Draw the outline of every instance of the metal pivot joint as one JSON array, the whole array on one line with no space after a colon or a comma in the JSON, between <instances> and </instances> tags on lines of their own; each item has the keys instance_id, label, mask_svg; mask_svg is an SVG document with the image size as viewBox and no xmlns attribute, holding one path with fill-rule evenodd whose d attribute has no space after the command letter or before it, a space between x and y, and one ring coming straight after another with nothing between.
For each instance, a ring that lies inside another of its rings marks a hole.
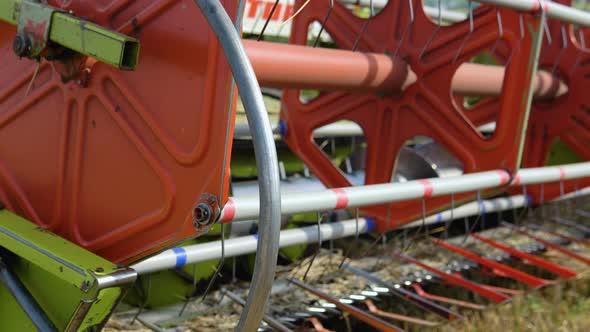
<instances>
[{"instance_id":1,"label":"metal pivot joint","mask_svg":"<svg viewBox=\"0 0 590 332\"><path fill-rule=\"evenodd\" d=\"M195 228L202 231L207 227L211 225L219 219L221 211L217 197L213 195L209 194L203 194L200 201L194 208L192 212L193 222Z\"/></svg>"},{"instance_id":2,"label":"metal pivot joint","mask_svg":"<svg viewBox=\"0 0 590 332\"><path fill-rule=\"evenodd\" d=\"M0 20L17 26L17 33L13 41L13 51L17 56L37 60L44 58L51 60L63 59L78 54L94 58L99 61L123 70L134 70L138 62L140 45L138 40L76 17L53 7L35 0L7 0L0 2Z\"/></svg>"}]
</instances>

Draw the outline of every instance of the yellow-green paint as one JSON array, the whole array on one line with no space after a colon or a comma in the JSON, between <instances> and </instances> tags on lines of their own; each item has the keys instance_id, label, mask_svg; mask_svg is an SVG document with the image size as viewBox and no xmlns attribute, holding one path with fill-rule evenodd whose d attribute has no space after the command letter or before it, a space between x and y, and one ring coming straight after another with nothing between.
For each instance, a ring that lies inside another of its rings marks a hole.
<instances>
[{"instance_id":1,"label":"yellow-green paint","mask_svg":"<svg viewBox=\"0 0 590 332\"><path fill-rule=\"evenodd\" d=\"M124 70L133 70L136 66L138 61L140 45L136 39L104 28L100 26L77 18L66 13L56 12L53 16L50 34L50 40L79 53L90 56L102 62Z\"/></svg>"},{"instance_id":2,"label":"yellow-green paint","mask_svg":"<svg viewBox=\"0 0 590 332\"><path fill-rule=\"evenodd\" d=\"M59 11L59 9L27 0L2 0L0 3L0 20L14 25L18 24L20 15L27 15L20 10L23 3L34 3L36 8L40 6L53 11L50 22L48 38L51 41L77 53L92 57L102 62L123 70L134 70L138 63L140 48L140 42L136 39L110 30L88 21L80 19L67 13Z\"/></svg>"},{"instance_id":3,"label":"yellow-green paint","mask_svg":"<svg viewBox=\"0 0 590 332\"><path fill-rule=\"evenodd\" d=\"M28 221L5 210L0 210L0 244L11 253L6 262L41 306L59 331L64 331L75 313L79 310L82 301L91 305L77 331L84 331L94 326L99 325L109 317L111 311L124 293L125 289L120 287L99 289L96 276L101 276L125 270L106 260L54 234L47 231ZM0 312L0 331L23 331L34 330L29 320L12 297L4 287L0 285L0 303L4 303Z\"/></svg>"}]
</instances>

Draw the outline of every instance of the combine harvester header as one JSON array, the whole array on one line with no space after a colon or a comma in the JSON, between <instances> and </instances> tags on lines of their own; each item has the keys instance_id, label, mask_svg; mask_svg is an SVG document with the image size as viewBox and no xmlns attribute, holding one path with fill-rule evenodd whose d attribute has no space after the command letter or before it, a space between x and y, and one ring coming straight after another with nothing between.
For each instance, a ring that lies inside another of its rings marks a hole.
<instances>
[{"instance_id":1,"label":"combine harvester header","mask_svg":"<svg viewBox=\"0 0 590 332\"><path fill-rule=\"evenodd\" d=\"M265 313L265 304L271 294L280 247L332 239L372 232L381 234L426 223L451 222L454 218L517 207L527 207L587 192L590 182L590 96L587 92L589 55L585 46L590 13L572 8L570 0L483 0L469 4L465 13L424 6L422 0L302 1L153 0L71 1L0 0L0 303L0 330L100 331L127 290L140 275L220 258L219 273L225 257L256 253L251 285L237 331L256 331L263 320L280 325ZM240 186L231 169L237 143L244 141L254 149L258 195L230 197L230 190ZM493 271L535 288L550 283L441 240L433 243ZM300 175L289 172L292 179L309 178L309 170L326 189L282 192L279 185L290 182L277 156L277 145L305 164ZM356 217L297 229L281 231L283 216L337 210ZM483 293L500 302L506 299L454 275L441 271L401 254L398 258L431 270L450 283ZM257 219L256 236L239 236L224 242L226 224ZM336 306L377 329L398 329L353 306L336 301ZM463 318L411 292L411 300L449 320ZM181 247L175 246L208 233L220 224L222 240ZM512 249L512 254L569 277L576 274ZM587 259L517 228L535 241L588 264ZM261 88L277 100L277 117L271 123ZM248 133L235 123L239 96L247 118ZM289 282L333 303L333 298L292 277ZM551 162L554 152L573 154L564 164ZM349 266L349 270L370 281L375 278ZM481 131L481 125L496 124L492 132Z\"/></svg>"}]
</instances>

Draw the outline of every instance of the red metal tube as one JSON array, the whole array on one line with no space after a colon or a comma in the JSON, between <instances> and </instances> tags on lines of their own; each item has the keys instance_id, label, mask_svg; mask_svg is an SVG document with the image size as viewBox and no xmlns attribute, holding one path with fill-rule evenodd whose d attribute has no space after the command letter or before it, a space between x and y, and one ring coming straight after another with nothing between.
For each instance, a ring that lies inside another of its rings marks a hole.
<instances>
[{"instance_id":1,"label":"red metal tube","mask_svg":"<svg viewBox=\"0 0 590 332\"><path fill-rule=\"evenodd\" d=\"M262 86L281 88L314 89L330 91L334 90L382 93L395 93L401 91L416 81L417 77L405 61L398 57L393 58L384 54L356 52L335 49L315 48L295 45L244 40L244 45L259 81ZM504 76L504 67L465 63L459 67L453 78L453 92L458 95L489 96L498 96L501 92ZM567 85L548 72L538 71L534 88L536 99L551 99L567 93Z\"/></svg>"},{"instance_id":2,"label":"red metal tube","mask_svg":"<svg viewBox=\"0 0 590 332\"><path fill-rule=\"evenodd\" d=\"M330 90L358 91L369 92L392 92L399 91L413 82L408 65L401 59L393 59L384 55L323 48L315 48L285 44L244 40L244 45L259 81L260 85L269 87Z\"/></svg>"}]
</instances>

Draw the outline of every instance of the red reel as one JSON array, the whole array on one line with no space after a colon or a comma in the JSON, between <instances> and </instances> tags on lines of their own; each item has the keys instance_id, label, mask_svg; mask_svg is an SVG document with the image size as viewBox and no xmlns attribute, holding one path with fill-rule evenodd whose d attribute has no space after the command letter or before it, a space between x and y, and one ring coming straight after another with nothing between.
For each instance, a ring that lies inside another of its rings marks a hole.
<instances>
[{"instance_id":1,"label":"red reel","mask_svg":"<svg viewBox=\"0 0 590 332\"><path fill-rule=\"evenodd\" d=\"M473 11L474 30L470 33L470 20L447 27L439 27L424 13L421 0L412 0L415 21L410 23L410 9L406 1L389 1L385 8L368 23L365 33L361 34L365 20L356 16L347 8L336 2L325 29L340 48L351 49L359 37L358 50L368 52L396 54L410 65L419 79L398 96L380 96L364 93L325 92L307 104L300 102L300 90L289 90L284 93L282 119L287 127L285 141L328 187L343 187L351 185L343 174L312 141L312 130L340 120L352 120L362 127L367 143L366 184L390 182L395 168L398 153L406 141L416 136L429 136L442 145L462 162L466 173L503 168L513 172L517 169L521 139L526 120L529 91L525 88L533 75L532 64L534 57L533 38L539 32L540 20L536 16L501 8L497 9L502 19L501 43L515 50L506 72L498 121L498 129L492 138L485 138L463 112L458 110L451 92L451 82L456 69L463 63L498 43L500 32L495 7L483 6ZM363 212L378 217L380 232L421 217L421 201L413 201L365 208ZM322 22L330 8L327 1L312 1L294 20L290 43L306 45L310 24L315 21ZM451 202L447 196L427 200L427 214L444 209ZM465 194L454 197L459 201L472 199L474 194ZM533 29L521 37L521 24ZM433 36L431 42L422 55L423 49ZM302 6L303 1L298 1L296 7Z\"/></svg>"},{"instance_id":2,"label":"red reel","mask_svg":"<svg viewBox=\"0 0 590 332\"><path fill-rule=\"evenodd\" d=\"M548 20L550 38L544 38L539 64L539 68L551 72L567 84L569 92L550 101L534 101L532 105L522 163L523 168L547 166L552 148L557 141L561 141L583 160L590 160L590 95L587 90L590 70L590 53L581 49L579 36L570 24L555 20ZM590 178L527 186L526 190L536 203L541 203L555 198L563 194L590 186ZM499 107L497 99L486 100L486 106L468 114L475 123L481 124L495 120ZM506 49L500 49L498 59L506 59ZM571 6L571 0L555 0L562 4ZM515 193L522 193L522 188L515 188L511 191Z\"/></svg>"},{"instance_id":3,"label":"red reel","mask_svg":"<svg viewBox=\"0 0 590 332\"><path fill-rule=\"evenodd\" d=\"M87 20L137 38L142 42L139 64L135 72L124 72L88 59L77 58L68 63L42 62L34 79L35 61L17 58L12 51L12 41L16 33L15 27L0 23L0 173L0 201L14 212L112 261L129 263L162 248L205 231L210 226L194 227L196 208L201 202L208 205L214 214L227 201L231 144L225 137L232 137L234 110L229 108L231 73L215 36L199 9L192 1L148 0L89 1L83 0L63 1L49 0L49 4ZM236 18L236 4L224 1L230 17ZM74 78L66 83L62 79L66 73ZM26 94L30 81L32 89Z\"/></svg>"}]
</instances>

